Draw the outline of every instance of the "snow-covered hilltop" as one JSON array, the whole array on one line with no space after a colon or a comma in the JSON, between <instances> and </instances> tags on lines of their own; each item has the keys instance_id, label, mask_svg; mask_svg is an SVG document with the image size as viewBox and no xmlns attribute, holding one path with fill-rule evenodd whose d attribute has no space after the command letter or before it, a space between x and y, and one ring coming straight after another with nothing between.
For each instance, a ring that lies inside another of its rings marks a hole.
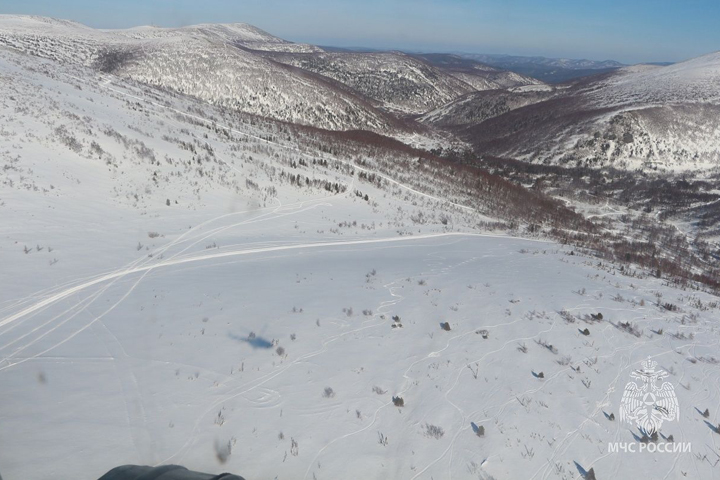
<instances>
[{"instance_id":1,"label":"snow-covered hilltop","mask_svg":"<svg viewBox=\"0 0 720 480\"><path fill-rule=\"evenodd\" d=\"M314 52L323 51L318 47L305 44L296 44L276 37L252 25L240 23L228 24L204 24L175 28L165 28L153 26L141 26L123 30L119 29L107 30L91 28L77 22L46 17L17 15L0 15L0 37L3 43L39 56L83 63L90 66L105 46L121 44L141 46L148 40L176 38L185 39L196 38L215 39L220 42L255 50L298 52ZM82 48L83 43L87 48Z\"/></svg>"},{"instance_id":2,"label":"snow-covered hilltop","mask_svg":"<svg viewBox=\"0 0 720 480\"><path fill-rule=\"evenodd\" d=\"M457 62L438 62L436 57L412 56L400 53L325 53L318 47L285 41L248 24L198 25L179 28L138 27L125 30L97 30L72 22L39 17L0 15L0 44L42 57L95 68L104 72L189 95L218 105L269 118L331 130L370 130L392 135L402 135L422 128L402 116L422 114L451 102L468 93L493 88L505 88L534 83L532 79L465 60L461 69Z\"/></svg>"},{"instance_id":3,"label":"snow-covered hilltop","mask_svg":"<svg viewBox=\"0 0 720 480\"><path fill-rule=\"evenodd\" d=\"M230 44L254 50L285 52L321 52L322 49L313 45L293 43L272 35L252 25L241 23L231 24L202 24L176 28L164 28L153 26L145 26L132 28L125 30L104 30L106 32L135 39L142 39L195 36L210 37L214 36Z\"/></svg>"},{"instance_id":4,"label":"snow-covered hilltop","mask_svg":"<svg viewBox=\"0 0 720 480\"><path fill-rule=\"evenodd\" d=\"M605 80L598 82L598 86L591 89L600 106L644 104L672 105L685 104L700 104L704 103L716 105L720 104L720 52L716 52L682 62L667 66L643 65L622 68Z\"/></svg>"},{"instance_id":5,"label":"snow-covered hilltop","mask_svg":"<svg viewBox=\"0 0 720 480\"><path fill-rule=\"evenodd\" d=\"M499 70L457 57L449 56L449 60L437 55L410 55L399 52L377 53L345 53L278 54L270 58L335 79L359 93L377 102L386 109L403 114L422 114L451 102L468 93L485 90L507 88L540 82L511 72Z\"/></svg>"},{"instance_id":6,"label":"snow-covered hilltop","mask_svg":"<svg viewBox=\"0 0 720 480\"><path fill-rule=\"evenodd\" d=\"M171 29L144 27L127 30L95 30L74 23L34 17L0 16L0 43L37 56L96 68L105 72L190 95L217 105L289 122L336 130L354 129L389 130L400 128L396 120L373 107L350 91L338 88L319 77L291 70L248 50L306 51L314 49L283 41L247 25L231 25L199 26Z\"/></svg>"}]
</instances>

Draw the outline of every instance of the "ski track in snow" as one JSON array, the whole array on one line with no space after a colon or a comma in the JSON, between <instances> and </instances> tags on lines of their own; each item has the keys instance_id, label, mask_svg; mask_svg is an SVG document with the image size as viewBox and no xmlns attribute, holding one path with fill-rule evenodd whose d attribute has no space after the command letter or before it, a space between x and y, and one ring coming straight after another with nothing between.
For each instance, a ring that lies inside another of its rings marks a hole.
<instances>
[{"instance_id":1,"label":"ski track in snow","mask_svg":"<svg viewBox=\"0 0 720 480\"><path fill-rule=\"evenodd\" d=\"M16 314L0 320L0 328L30 314L40 312L46 307L56 302L90 287L111 280L100 292L91 298L97 298L109 288L120 280L133 273L143 272L142 277L130 288L129 294L149 272L156 268L167 265L202 259L197 257L174 259L198 242L196 242L158 264L146 265L153 259L146 256L139 259L119 270L95 277L91 280L79 284L61 291L53 295L47 296L40 301ZM14 354L31 345L69 321L82 311L81 309L32 342L15 351ZM259 221L259 219L276 212L281 207L278 207L270 213L263 214L257 217L225 227L222 230ZM172 247L182 242L184 236L191 232L188 231L158 251L160 255ZM90 325L87 325L76 333L37 355L38 356L51 350L71 339ZM68 311L65 311L29 333L34 333L38 328L48 325ZM15 364L9 362L12 356L4 359L9 365L0 367L0 371ZM0 334L8 333L12 327ZM0 350L10 345L0 346ZM27 358L17 363L21 363L31 358ZM277 216L281 217L292 213ZM204 236L199 241L208 237ZM77 305L68 310L74 309Z\"/></svg>"},{"instance_id":2,"label":"ski track in snow","mask_svg":"<svg viewBox=\"0 0 720 480\"><path fill-rule=\"evenodd\" d=\"M82 299L72 306L22 337L1 347L2 350L66 314L72 313L61 325L83 312L110 287L120 280L134 273L143 273L118 301L68 338L33 356L14 363L8 362L18 353L37 341L41 337L14 352L0 371L45 354L96 323L95 332L99 334L115 364L124 390L133 441L141 454L153 455L156 450L148 433L142 426L146 423L142 397L122 346L102 322L103 318L128 296L148 274L158 268L235 256L314 248L330 248L418 241L435 238L509 237L481 234L445 233L392 238L307 243L271 246L205 254L181 255L212 234L256 222L277 220L285 217L278 206L267 212L243 221L220 227L192 236L191 232L201 229L226 215L205 222L158 249L157 253L165 253L175 246L189 244L168 258L152 263L154 259L144 256L121 269L101 275L53 294L33 296L38 302L0 321L0 326L7 326L33 316L52 304L96 285L103 284L103 288ZM485 418L478 418L480 411L467 412L449 399L468 365L479 363L510 346L552 331L554 323L547 328L505 341L497 348L457 367L450 377L453 381L444 391L444 400L458 412L461 420L451 428L454 432L451 443L435 459L430 461L411 478L416 479L447 457L448 467L448 478L452 478L453 450L459 435L469 428L471 418L479 425L501 416L505 408L524 396L548 387L554 380L569 371L569 367L558 371L544 380L540 386L519 393L496 404L482 406L485 412L498 410L495 414ZM194 423L193 434L198 431L203 420L220 406L228 401L251 392L260 390L260 399L277 395L273 390L261 390L266 383L285 373L296 365L323 354L329 344L345 336L386 324L379 316L404 299L393 286L404 277L383 285L393 298L380 304L371 320L365 320L360 327L324 339L320 349L301 356L283 366L245 384L233 387L207 407ZM577 428L558 440L551 458L529 478L548 478L552 471L553 460L564 453L586 423L595 421L594 417L601 413L622 374L629 366L628 361L633 351L647 341L639 340L629 346L617 348L599 357L609 358L629 349L627 356L623 356L617 372L604 397L596 403L594 411ZM430 352L410 364L403 375L407 383L397 394L402 395L411 390L414 380L409 374L414 367L428 360L439 358L455 339L474 334L476 328L450 336L442 349ZM392 402L385 402L373 412L372 422L362 428L339 436L324 445L309 462L304 478L308 477L313 467L327 449L340 442L373 427L381 410L392 406ZM175 453L159 462L155 459L157 465L180 461L195 445L195 435L190 435L185 444ZM423 277L442 276L460 265L477 261L476 256L451 267L440 261L439 266L418 274ZM521 317L512 321L485 326L490 331L519 322ZM677 347L670 347L656 356L676 351ZM584 302L567 310L588 307ZM291 213L304 211L301 204ZM608 454L596 458L587 468ZM605 324L603 332L613 327L609 324ZM698 341L684 347L690 350ZM615 461L615 470L619 469L619 460ZM51 333L59 325L41 335ZM665 340L660 336L654 343Z\"/></svg>"},{"instance_id":3,"label":"ski track in snow","mask_svg":"<svg viewBox=\"0 0 720 480\"><path fill-rule=\"evenodd\" d=\"M403 242L435 238L450 237L478 237L511 239L512 237L501 235L454 232L426 234L412 236L359 240L324 242L316 242L248 249L206 254L190 255L174 259L165 260L149 265L132 266L126 269L105 274L94 279L69 288L58 293L47 297L40 301L18 312L0 320L0 327L5 326L56 302L95 285L111 280L115 281L132 273L143 273L143 277L153 270L164 267L215 259L244 255L248 255L281 251L318 248L386 243ZM543 240L529 240L523 239L523 241L534 241L542 243L551 243Z\"/></svg>"}]
</instances>

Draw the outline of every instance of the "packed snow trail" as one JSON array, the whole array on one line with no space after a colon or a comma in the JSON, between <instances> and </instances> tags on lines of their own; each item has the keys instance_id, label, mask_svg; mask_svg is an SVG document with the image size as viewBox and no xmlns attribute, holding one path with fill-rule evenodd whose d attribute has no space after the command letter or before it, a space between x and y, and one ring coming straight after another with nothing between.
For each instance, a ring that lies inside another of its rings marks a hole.
<instances>
[{"instance_id":1,"label":"packed snow trail","mask_svg":"<svg viewBox=\"0 0 720 480\"><path fill-rule=\"evenodd\" d=\"M65 290L49 297L17 313L0 320L0 327L6 326L23 317L58 301L81 291L89 287L129 274L145 272L158 268L220 258L271 252L328 247L401 242L437 238L458 236L473 237L483 237L509 239L515 238L501 235L454 232L446 233L428 234L390 238L342 241L336 242L319 242L233 251L191 256L173 260L162 261L152 265L132 268L117 272L110 273L90 281ZM527 240L550 244L551 242L543 240Z\"/></svg>"}]
</instances>

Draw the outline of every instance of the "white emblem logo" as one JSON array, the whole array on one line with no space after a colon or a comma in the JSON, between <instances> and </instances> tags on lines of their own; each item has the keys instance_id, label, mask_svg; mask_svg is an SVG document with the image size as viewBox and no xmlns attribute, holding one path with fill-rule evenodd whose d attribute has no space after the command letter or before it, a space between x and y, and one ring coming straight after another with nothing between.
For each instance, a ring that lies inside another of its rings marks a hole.
<instances>
[{"instance_id":1,"label":"white emblem logo","mask_svg":"<svg viewBox=\"0 0 720 480\"><path fill-rule=\"evenodd\" d=\"M670 421L679 420L679 408L673 385L668 382L663 382L659 387L657 383L670 375L663 369L655 370L657 363L649 358L642 363L642 369L631 373L631 378L642 381L639 384L633 381L628 382L625 388L620 407L620 420L631 424L634 422L644 435L651 436L658 432L664 420Z\"/></svg>"}]
</instances>

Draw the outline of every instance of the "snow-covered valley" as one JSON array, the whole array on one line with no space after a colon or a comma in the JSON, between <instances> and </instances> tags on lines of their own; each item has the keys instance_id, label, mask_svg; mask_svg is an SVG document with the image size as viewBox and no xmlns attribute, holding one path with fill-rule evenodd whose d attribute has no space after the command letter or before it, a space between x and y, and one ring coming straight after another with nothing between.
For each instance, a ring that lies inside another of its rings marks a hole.
<instances>
[{"instance_id":1,"label":"snow-covered valley","mask_svg":"<svg viewBox=\"0 0 720 480\"><path fill-rule=\"evenodd\" d=\"M412 149L343 140L250 115L69 62L60 63L0 47L0 473L4 479L96 478L117 464L180 464L204 472L232 471L247 478L310 479L380 478L417 479L552 479L599 478L718 478L720 437L720 301L694 284L681 288L636 265L614 264L568 242L560 243L526 217L509 218L499 203L523 194L492 177L453 176ZM610 453L611 442L639 443L643 434L619 415L625 385L648 356L669 372L680 409L680 420L664 423L658 443L692 444L692 451L669 453ZM528 201L521 207L529 212L546 212Z\"/></svg>"}]
</instances>

